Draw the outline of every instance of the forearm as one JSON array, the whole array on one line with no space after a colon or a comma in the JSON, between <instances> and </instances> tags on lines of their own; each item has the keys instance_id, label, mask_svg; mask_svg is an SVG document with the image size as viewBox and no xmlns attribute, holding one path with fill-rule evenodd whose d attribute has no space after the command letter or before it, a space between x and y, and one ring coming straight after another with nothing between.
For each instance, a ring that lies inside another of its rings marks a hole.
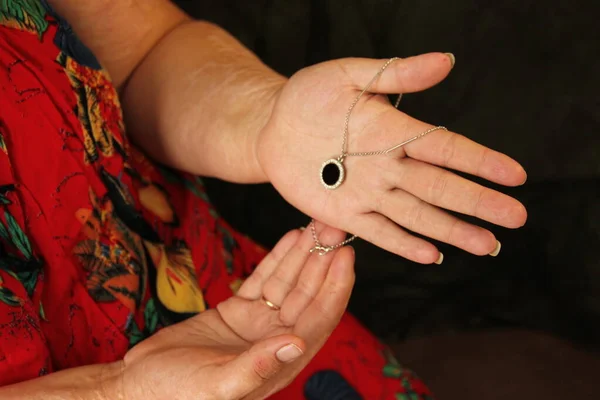
<instances>
[{"instance_id":1,"label":"forearm","mask_svg":"<svg viewBox=\"0 0 600 400\"><path fill-rule=\"evenodd\" d=\"M277 95L285 82L284 78L265 66L259 59L224 30L205 22L188 22L174 29L156 45L131 77L122 98L128 131L131 137L153 157L176 168L200 175L216 177L227 180L244 183L265 181L265 177L255 157L255 145L257 136L269 118Z\"/></svg>"},{"instance_id":2,"label":"forearm","mask_svg":"<svg viewBox=\"0 0 600 400\"><path fill-rule=\"evenodd\" d=\"M49 0L58 12L69 21L78 35L109 72L120 92L129 137L155 159L173 167L199 175L216 177L237 182L262 182L266 179L255 158L255 143L257 135L268 119L276 96L285 79L267 67L253 54L225 31L209 23L193 21L167 0Z\"/></svg>"},{"instance_id":3,"label":"forearm","mask_svg":"<svg viewBox=\"0 0 600 400\"><path fill-rule=\"evenodd\" d=\"M55 373L36 379L0 388L0 399L5 400L121 400L120 387L121 363L113 363L75 368Z\"/></svg>"}]
</instances>

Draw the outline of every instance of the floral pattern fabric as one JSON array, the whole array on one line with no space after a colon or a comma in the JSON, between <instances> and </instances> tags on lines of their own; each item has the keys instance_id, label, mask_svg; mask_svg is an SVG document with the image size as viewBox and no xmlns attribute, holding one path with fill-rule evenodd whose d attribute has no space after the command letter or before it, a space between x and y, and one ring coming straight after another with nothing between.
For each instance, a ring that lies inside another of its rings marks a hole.
<instances>
[{"instance_id":1,"label":"floral pattern fabric","mask_svg":"<svg viewBox=\"0 0 600 400\"><path fill-rule=\"evenodd\" d=\"M266 251L229 227L217 214L207 198L201 180L152 162L127 140L117 93L105 71L74 34L69 25L51 10L44 0L0 0L0 385L36 378L59 370L88 364L110 362L122 358L128 349L164 327L195 315L233 295L241 283L264 256ZM340 393L340 380L353 388L358 398L415 400L431 398L426 387L385 352L385 348L351 316L346 315L321 352L291 386L273 399L331 399L331 392ZM321 371L337 371L331 379Z\"/></svg>"}]
</instances>

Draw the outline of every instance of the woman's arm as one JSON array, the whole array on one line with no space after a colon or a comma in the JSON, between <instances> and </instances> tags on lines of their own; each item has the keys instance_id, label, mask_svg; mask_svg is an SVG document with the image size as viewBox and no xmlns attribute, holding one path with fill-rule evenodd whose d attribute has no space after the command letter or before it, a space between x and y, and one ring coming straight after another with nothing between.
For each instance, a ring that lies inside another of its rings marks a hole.
<instances>
[{"instance_id":1,"label":"woman's arm","mask_svg":"<svg viewBox=\"0 0 600 400\"><path fill-rule=\"evenodd\" d=\"M9 386L0 388L0 399L5 400L120 400L121 370L122 363L118 363L86 366L62 371L43 377Z\"/></svg>"},{"instance_id":2,"label":"woman's arm","mask_svg":"<svg viewBox=\"0 0 600 400\"><path fill-rule=\"evenodd\" d=\"M257 57L221 28L205 22L192 21L180 25L161 40L152 50L130 78L122 97L127 127L134 140L156 159L179 169L203 176L210 176L241 183L263 182L267 180L257 160L256 153L257 137L269 119L278 93L287 80L266 67Z\"/></svg>"},{"instance_id":3,"label":"woman's arm","mask_svg":"<svg viewBox=\"0 0 600 400\"><path fill-rule=\"evenodd\" d=\"M64 18L71 24L79 37L93 52L110 74L114 84L120 89L135 69L139 65L149 52L161 39L178 26L189 19L186 15L168 0L89 0L85 1L73 0L48 0L51 6Z\"/></svg>"},{"instance_id":4,"label":"woman's arm","mask_svg":"<svg viewBox=\"0 0 600 400\"><path fill-rule=\"evenodd\" d=\"M255 157L256 136L269 118L274 101L285 79L264 65L259 59L224 30L210 23L192 20L168 0L87 0L49 0L56 11L69 21L78 35L110 73L116 86L120 89L128 133L132 140L157 160L176 168L200 175L247 183L266 181L265 176Z\"/></svg>"}]
</instances>

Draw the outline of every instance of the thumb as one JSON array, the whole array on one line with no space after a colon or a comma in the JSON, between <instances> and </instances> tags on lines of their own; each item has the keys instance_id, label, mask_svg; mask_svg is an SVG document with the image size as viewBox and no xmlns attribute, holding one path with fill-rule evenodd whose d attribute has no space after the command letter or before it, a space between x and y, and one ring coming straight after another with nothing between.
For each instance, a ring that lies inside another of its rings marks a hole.
<instances>
[{"instance_id":1,"label":"thumb","mask_svg":"<svg viewBox=\"0 0 600 400\"><path fill-rule=\"evenodd\" d=\"M394 60L382 75L374 81L369 91L373 93L380 93L393 94L418 92L432 87L445 79L454 65L455 60L454 55L447 53L429 53L416 56ZM335 61L339 62L354 85L361 89L371 81L375 73L382 68L387 60L359 58L346 58Z\"/></svg>"},{"instance_id":2,"label":"thumb","mask_svg":"<svg viewBox=\"0 0 600 400\"><path fill-rule=\"evenodd\" d=\"M305 344L303 340L293 335L283 335L263 340L254 344L251 348L222 366L223 375L220 386L221 398L228 399L240 399L265 384L287 364L296 360L304 354Z\"/></svg>"}]
</instances>

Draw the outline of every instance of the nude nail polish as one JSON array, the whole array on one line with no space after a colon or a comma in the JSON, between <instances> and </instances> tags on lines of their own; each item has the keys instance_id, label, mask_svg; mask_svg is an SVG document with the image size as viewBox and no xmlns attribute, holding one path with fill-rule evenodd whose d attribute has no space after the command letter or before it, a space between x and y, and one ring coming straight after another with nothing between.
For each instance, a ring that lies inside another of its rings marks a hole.
<instances>
[{"instance_id":1,"label":"nude nail polish","mask_svg":"<svg viewBox=\"0 0 600 400\"><path fill-rule=\"evenodd\" d=\"M499 241L498 240L495 249L490 253L489 254L490 256L495 257L498 255L501 249L501 242Z\"/></svg>"},{"instance_id":2,"label":"nude nail polish","mask_svg":"<svg viewBox=\"0 0 600 400\"><path fill-rule=\"evenodd\" d=\"M519 186L520 186L524 185L527 181L528 177L526 176L524 180Z\"/></svg>"},{"instance_id":3,"label":"nude nail polish","mask_svg":"<svg viewBox=\"0 0 600 400\"><path fill-rule=\"evenodd\" d=\"M455 64L456 58L455 60L455 56L451 53L445 53L446 56L450 59L451 63L451 68L453 68Z\"/></svg>"},{"instance_id":4,"label":"nude nail polish","mask_svg":"<svg viewBox=\"0 0 600 400\"><path fill-rule=\"evenodd\" d=\"M435 261L435 264L440 265L443 263L444 257L443 253L440 252L437 261Z\"/></svg>"},{"instance_id":5,"label":"nude nail polish","mask_svg":"<svg viewBox=\"0 0 600 400\"><path fill-rule=\"evenodd\" d=\"M283 347L276 352L276 356L278 360L284 363L288 363L293 361L303 355L303 351L299 347L292 343Z\"/></svg>"}]
</instances>

